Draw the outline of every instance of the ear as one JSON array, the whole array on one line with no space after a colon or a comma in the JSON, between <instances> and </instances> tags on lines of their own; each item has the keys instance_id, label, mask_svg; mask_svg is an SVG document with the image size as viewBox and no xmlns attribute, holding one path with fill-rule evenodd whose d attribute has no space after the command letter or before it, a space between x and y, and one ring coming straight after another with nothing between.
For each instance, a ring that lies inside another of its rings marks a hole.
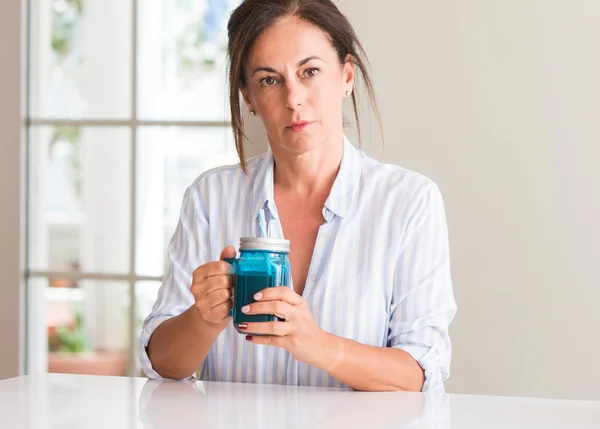
<instances>
[{"instance_id":1,"label":"ear","mask_svg":"<svg viewBox=\"0 0 600 429\"><path fill-rule=\"evenodd\" d=\"M240 88L240 91L242 95L244 103L245 103L249 111L250 110L255 110L252 103L250 96L250 94L247 88Z\"/></svg>"},{"instance_id":2,"label":"ear","mask_svg":"<svg viewBox=\"0 0 600 429\"><path fill-rule=\"evenodd\" d=\"M344 84L343 83L343 87L344 95L348 90L350 94L353 91L355 74L355 66L353 58L351 54L347 54L345 58L342 71Z\"/></svg>"}]
</instances>

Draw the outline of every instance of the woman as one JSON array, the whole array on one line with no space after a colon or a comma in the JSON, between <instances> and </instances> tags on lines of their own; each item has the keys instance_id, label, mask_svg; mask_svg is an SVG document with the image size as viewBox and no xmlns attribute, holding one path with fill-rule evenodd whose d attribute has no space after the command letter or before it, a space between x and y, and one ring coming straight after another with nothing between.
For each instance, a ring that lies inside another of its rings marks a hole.
<instances>
[{"instance_id":1,"label":"woman","mask_svg":"<svg viewBox=\"0 0 600 429\"><path fill-rule=\"evenodd\" d=\"M245 0L233 13L229 22L230 94L233 128L241 165L215 169L200 176L185 192L180 220L168 250L170 265L153 311L146 319L141 337L141 359L145 372L152 378L188 378L200 369L200 379L207 380L343 387L371 391L389 390L440 391L449 374L450 346L448 327L456 311L451 285L446 222L442 200L437 186L425 177L398 167L379 163L356 150L343 134L342 105L347 97L357 106L354 93L355 73L361 72L376 114L377 109L363 51L349 22L330 0ZM271 237L290 239L293 290L283 287L266 289L247 310L249 314L278 314L285 322L247 324L248 331L267 335L243 337L236 332L228 315L231 307L232 267L221 259L234 256L239 237L259 235L258 212L263 208L266 212ZM240 93L251 114L261 118L267 131L270 152L247 161L244 156Z\"/></svg>"}]
</instances>

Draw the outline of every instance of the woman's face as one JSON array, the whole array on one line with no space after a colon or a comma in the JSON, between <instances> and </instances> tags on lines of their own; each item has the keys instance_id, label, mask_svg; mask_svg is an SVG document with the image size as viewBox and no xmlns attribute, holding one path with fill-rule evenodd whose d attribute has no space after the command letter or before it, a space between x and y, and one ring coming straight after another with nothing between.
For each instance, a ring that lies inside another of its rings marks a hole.
<instances>
[{"instance_id":1,"label":"woman's face","mask_svg":"<svg viewBox=\"0 0 600 429\"><path fill-rule=\"evenodd\" d=\"M348 61L342 65L326 33L316 27L294 18L285 18L263 32L256 40L249 54L246 70L247 87L241 90L249 108L261 116L274 152L285 152L298 155L312 150L342 135L342 104L345 92L352 90L354 71L352 62Z\"/></svg>"}]
</instances>

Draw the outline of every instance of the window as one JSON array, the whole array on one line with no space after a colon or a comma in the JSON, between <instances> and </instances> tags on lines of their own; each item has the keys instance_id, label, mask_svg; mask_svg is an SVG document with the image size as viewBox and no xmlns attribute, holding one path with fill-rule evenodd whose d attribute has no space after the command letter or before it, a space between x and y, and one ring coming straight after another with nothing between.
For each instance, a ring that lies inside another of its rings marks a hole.
<instances>
[{"instance_id":1,"label":"window","mask_svg":"<svg viewBox=\"0 0 600 429\"><path fill-rule=\"evenodd\" d=\"M227 18L240 0L130 0L32 0L28 36L30 41L28 170L27 277L28 281L27 372L49 371L123 375L140 375L137 359L137 339L143 318L148 314L156 296L165 267L165 250L176 224L184 191L199 174L212 167L238 162L231 134L225 68Z\"/></svg>"}]
</instances>

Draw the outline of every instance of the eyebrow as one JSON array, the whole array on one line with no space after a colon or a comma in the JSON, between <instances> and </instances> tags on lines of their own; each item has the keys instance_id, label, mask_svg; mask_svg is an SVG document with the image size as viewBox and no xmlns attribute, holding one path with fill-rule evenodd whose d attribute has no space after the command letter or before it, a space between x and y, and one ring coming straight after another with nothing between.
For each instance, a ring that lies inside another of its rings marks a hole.
<instances>
[{"instance_id":1,"label":"eyebrow","mask_svg":"<svg viewBox=\"0 0 600 429\"><path fill-rule=\"evenodd\" d=\"M306 64L312 60L319 60L325 62L323 59L317 56L313 55L302 60L297 63L297 67L301 67ZM279 73L278 71L270 67L258 67L258 68L253 69L252 76L261 71L263 71L271 73Z\"/></svg>"}]
</instances>

